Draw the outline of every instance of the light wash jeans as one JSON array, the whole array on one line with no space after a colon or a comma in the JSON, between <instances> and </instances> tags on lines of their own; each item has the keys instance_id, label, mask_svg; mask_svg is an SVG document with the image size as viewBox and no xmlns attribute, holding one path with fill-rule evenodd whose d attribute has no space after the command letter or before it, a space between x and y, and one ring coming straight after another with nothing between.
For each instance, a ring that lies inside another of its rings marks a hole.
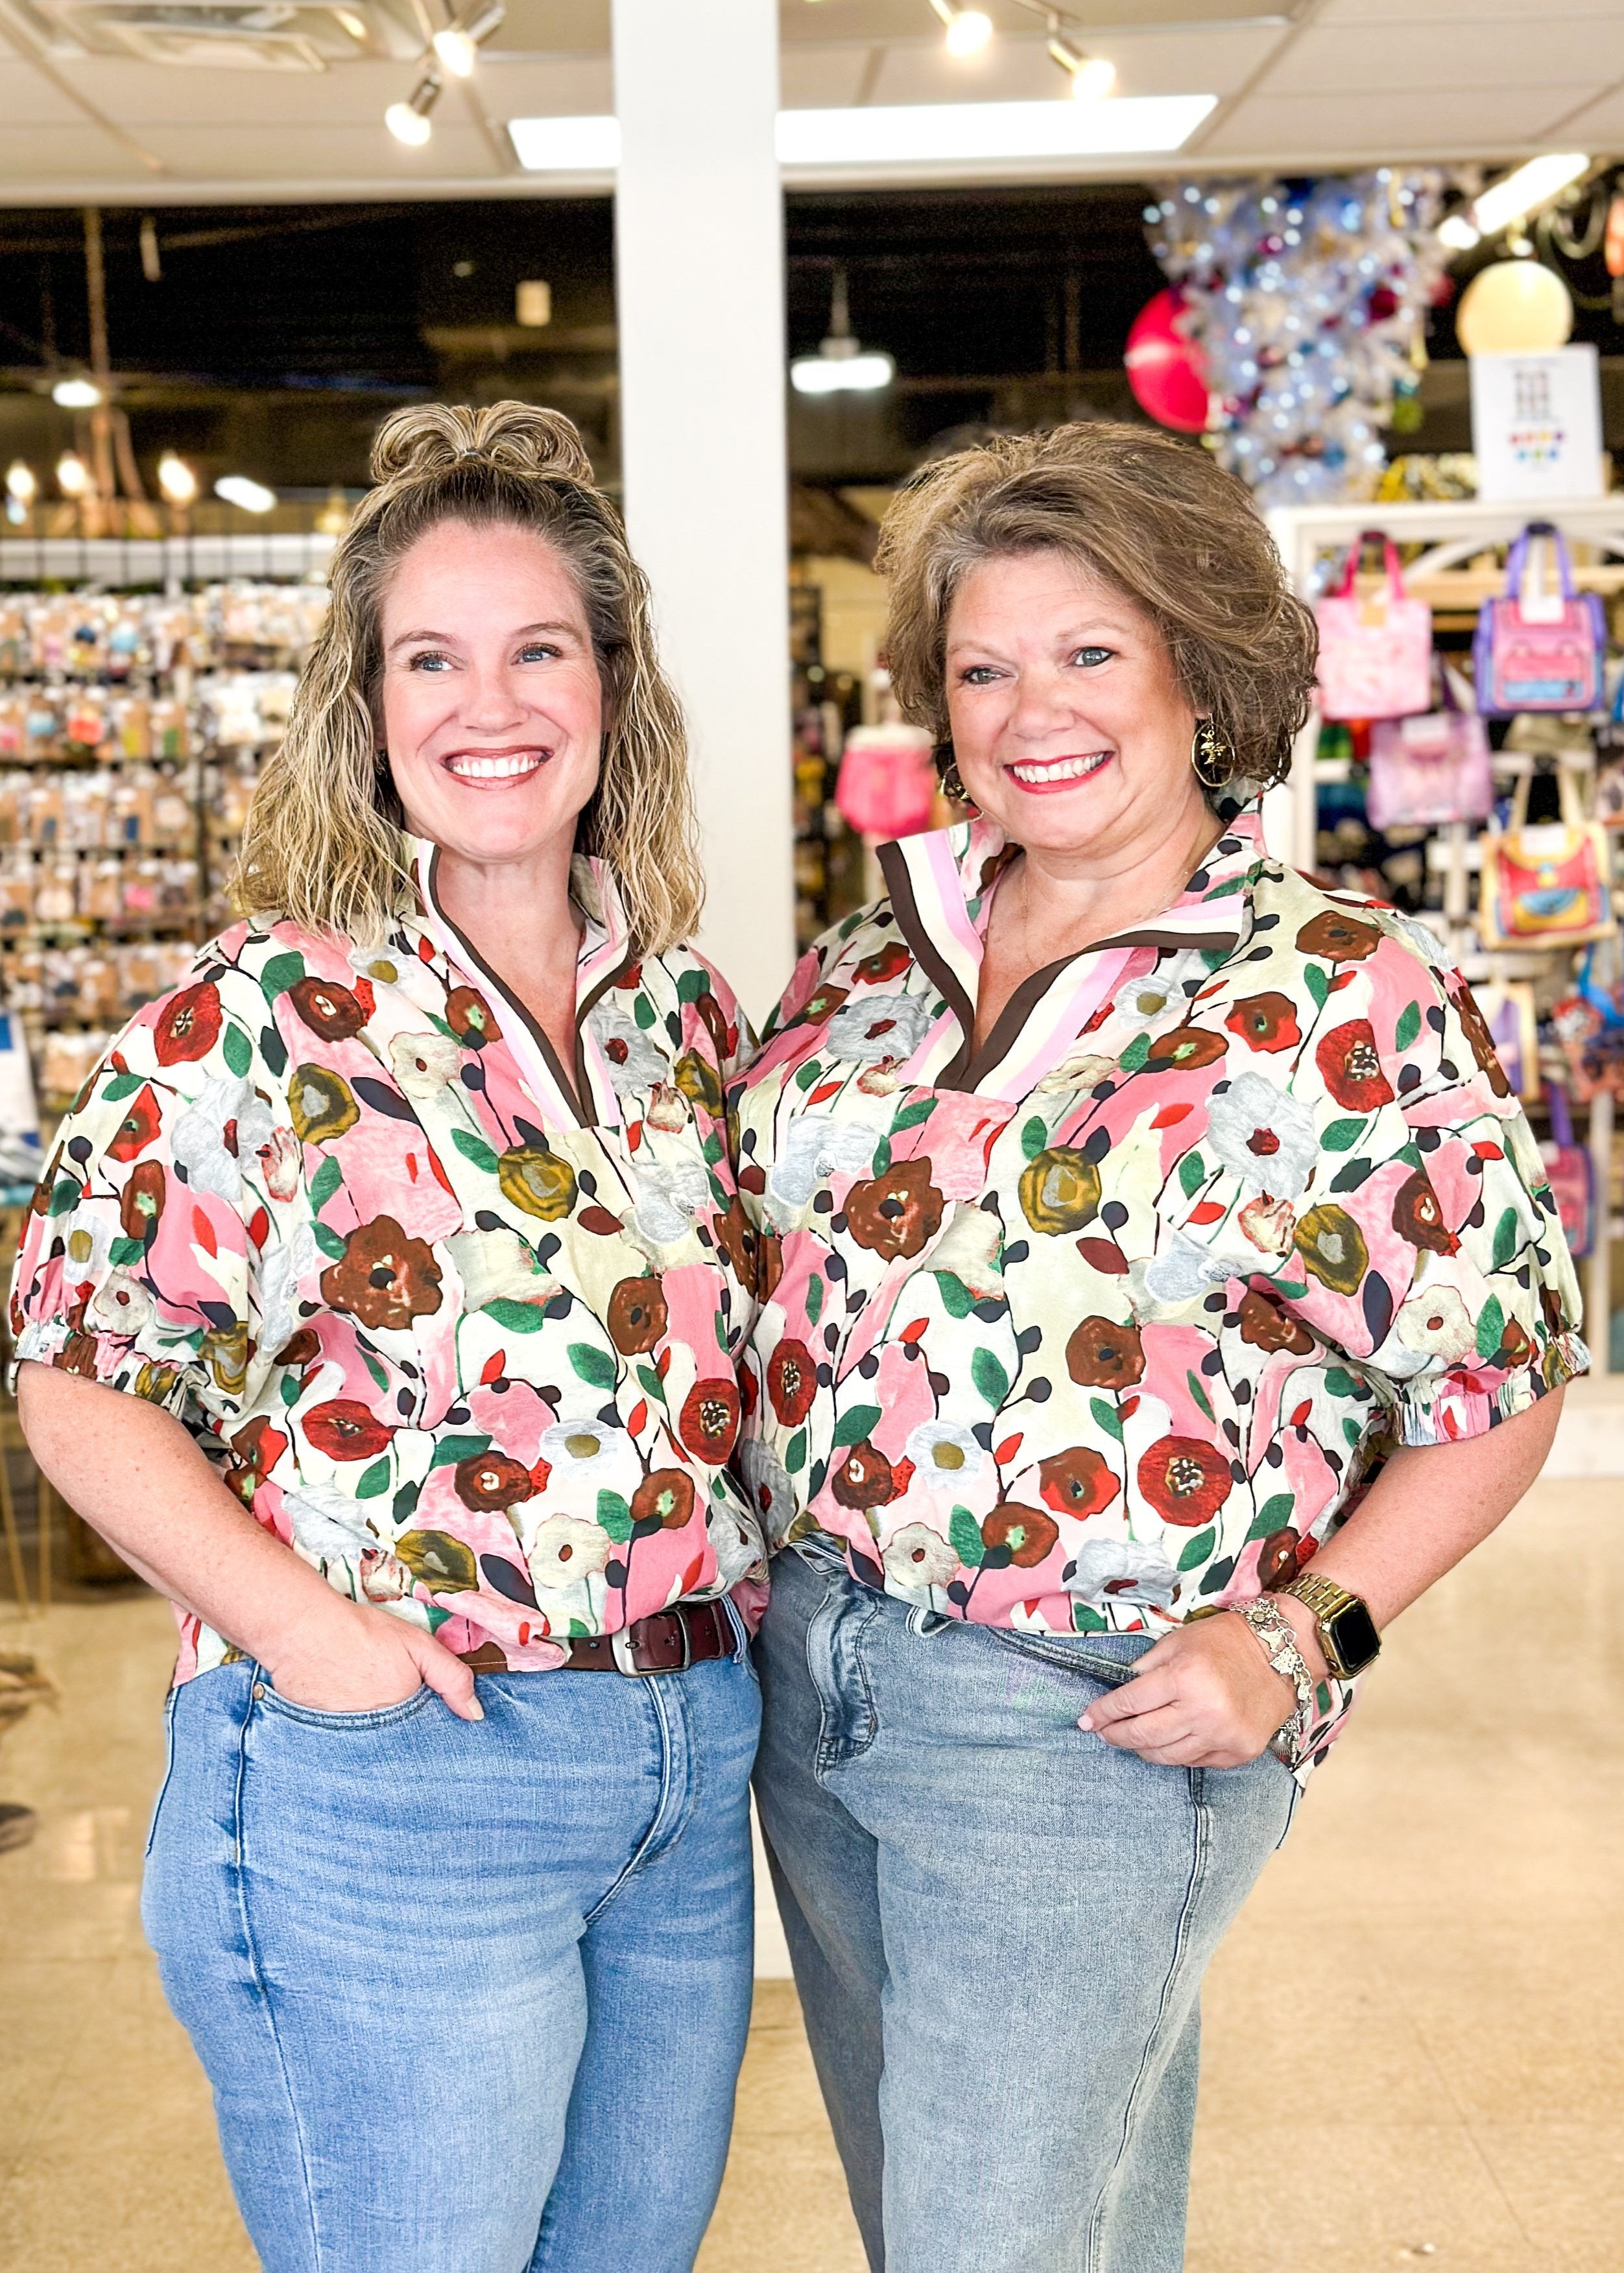
<instances>
[{"instance_id":1,"label":"light wash jeans","mask_svg":"<svg viewBox=\"0 0 1624 2273\"><path fill-rule=\"evenodd\" d=\"M765 1699L757 1800L815 2059L871 2267L887 2273L1176 2273L1183 2262L1187 2174L1197 2082L1199 1982L1214 1948L1289 1821L1296 1785L1270 1755L1238 1771L1157 1767L1078 1729L1075 1720L1101 1689L1124 1679L1148 1638L1017 1636L920 1614L848 1579L838 1560L786 1553L774 1562L772 1601L756 1648Z\"/></svg>"},{"instance_id":2,"label":"light wash jeans","mask_svg":"<svg viewBox=\"0 0 1624 2273\"><path fill-rule=\"evenodd\" d=\"M279 1699L250 1663L229 1664L186 1684L169 1700L170 1762L150 1839L142 1913L168 1994L212 2082L225 2157L250 2237L270 2273L688 2273L722 2177L752 1987L752 1897L747 1785L759 1725L759 1688L741 1657L650 1680L563 1671L481 1676L484 1722L461 1722L427 1689L395 1708L352 1716L311 1711Z\"/></svg>"}]
</instances>

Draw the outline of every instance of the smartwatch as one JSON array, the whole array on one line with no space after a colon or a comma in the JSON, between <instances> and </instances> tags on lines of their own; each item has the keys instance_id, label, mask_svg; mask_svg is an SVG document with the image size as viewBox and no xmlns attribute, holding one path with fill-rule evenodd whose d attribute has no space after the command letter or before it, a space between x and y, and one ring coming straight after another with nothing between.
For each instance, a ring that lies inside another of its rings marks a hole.
<instances>
[{"instance_id":1,"label":"smartwatch","mask_svg":"<svg viewBox=\"0 0 1624 2273\"><path fill-rule=\"evenodd\" d=\"M1328 1578L1309 1572L1271 1591L1302 1602L1313 1614L1328 1669L1340 1680L1350 1680L1367 1668L1380 1654L1380 1639L1367 1606L1362 1599Z\"/></svg>"}]
</instances>

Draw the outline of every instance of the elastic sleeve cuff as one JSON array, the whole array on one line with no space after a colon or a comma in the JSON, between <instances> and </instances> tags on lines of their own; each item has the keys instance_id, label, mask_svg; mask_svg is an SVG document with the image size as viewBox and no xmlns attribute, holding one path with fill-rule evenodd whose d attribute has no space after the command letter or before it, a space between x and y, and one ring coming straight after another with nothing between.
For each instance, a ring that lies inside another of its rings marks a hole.
<instances>
[{"instance_id":1,"label":"elastic sleeve cuff","mask_svg":"<svg viewBox=\"0 0 1624 2273\"><path fill-rule=\"evenodd\" d=\"M128 1373L132 1366L139 1371L144 1362L143 1355L123 1339L103 1337L94 1333L81 1333L79 1340L94 1345L99 1361L94 1372L84 1376L101 1386L110 1387L167 1411L187 1425L195 1427L198 1411L193 1400L198 1383L193 1369L163 1358L152 1361L155 1377L169 1377L164 1396L146 1396L135 1379L114 1377L122 1367ZM15 1396L19 1365L28 1361L53 1364L70 1339L70 1329L62 1319L27 1322L18 1337L5 1373L6 1387ZM117 1347L118 1357L102 1371L103 1354L110 1347Z\"/></svg>"},{"instance_id":2,"label":"elastic sleeve cuff","mask_svg":"<svg viewBox=\"0 0 1624 2273\"><path fill-rule=\"evenodd\" d=\"M1426 1447L1481 1437L1495 1425L1534 1407L1540 1398L1590 1369L1589 1353L1578 1332L1570 1330L1553 1338L1538 1364L1530 1364L1508 1375L1493 1392L1470 1389L1453 1375L1445 1375L1401 1398L1397 1413L1399 1442L1404 1446Z\"/></svg>"},{"instance_id":3,"label":"elastic sleeve cuff","mask_svg":"<svg viewBox=\"0 0 1624 2273\"><path fill-rule=\"evenodd\" d=\"M14 1398L17 1392L20 1363L26 1361L51 1364L65 1343L69 1331L64 1320L56 1319L40 1322L28 1321L14 1342L11 1356L5 1368L4 1384L7 1392Z\"/></svg>"}]
</instances>

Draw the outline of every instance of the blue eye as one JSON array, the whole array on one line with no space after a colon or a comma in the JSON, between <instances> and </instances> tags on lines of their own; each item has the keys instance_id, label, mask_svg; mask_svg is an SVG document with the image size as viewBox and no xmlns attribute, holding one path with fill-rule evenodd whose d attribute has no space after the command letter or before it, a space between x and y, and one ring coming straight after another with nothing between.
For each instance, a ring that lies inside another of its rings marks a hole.
<instances>
[{"instance_id":1,"label":"blue eye","mask_svg":"<svg viewBox=\"0 0 1624 2273\"><path fill-rule=\"evenodd\" d=\"M449 668L449 659L442 654L432 651L425 651L410 657L407 669L415 671L422 671L432 669L437 671L443 668Z\"/></svg>"},{"instance_id":2,"label":"blue eye","mask_svg":"<svg viewBox=\"0 0 1624 2273\"><path fill-rule=\"evenodd\" d=\"M973 686L981 686L989 683L997 675L993 666L970 666L961 675L961 683Z\"/></svg>"},{"instance_id":3,"label":"blue eye","mask_svg":"<svg viewBox=\"0 0 1624 2273\"><path fill-rule=\"evenodd\" d=\"M1072 658L1074 662L1086 668L1094 668L1113 658L1114 651L1101 647L1092 646L1079 649Z\"/></svg>"},{"instance_id":4,"label":"blue eye","mask_svg":"<svg viewBox=\"0 0 1624 2273\"><path fill-rule=\"evenodd\" d=\"M530 644L521 649L517 659L522 662L553 659L557 656L558 649L546 643L538 642Z\"/></svg>"}]
</instances>

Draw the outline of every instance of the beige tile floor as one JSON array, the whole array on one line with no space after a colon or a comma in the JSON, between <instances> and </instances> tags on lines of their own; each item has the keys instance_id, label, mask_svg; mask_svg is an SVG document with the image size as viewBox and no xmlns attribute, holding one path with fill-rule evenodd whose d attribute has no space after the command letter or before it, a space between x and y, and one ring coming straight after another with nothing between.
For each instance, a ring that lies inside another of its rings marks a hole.
<instances>
[{"instance_id":1,"label":"beige tile floor","mask_svg":"<svg viewBox=\"0 0 1624 2273\"><path fill-rule=\"evenodd\" d=\"M1376 2273L1426 2261L1441 2273L1620 2273L1624 2248L1624 1481L1543 1483L1494 1541L1397 1628L1355 1729L1300 1812L1213 1969L1188 2273ZM45 1820L34 1847L0 1857L0 2267L4 2273L251 2273L253 2263L220 2169L201 2074L160 1997L136 1917L140 1845L160 1751L157 1712L169 1654L168 1612L150 1597L64 1605L28 1626L0 1603L0 1644L37 1647L63 1682L63 1709L34 1714L0 1753L0 1793L36 1804ZM699 2273L862 2273L790 1984L761 1982L729 2173Z\"/></svg>"}]
</instances>

